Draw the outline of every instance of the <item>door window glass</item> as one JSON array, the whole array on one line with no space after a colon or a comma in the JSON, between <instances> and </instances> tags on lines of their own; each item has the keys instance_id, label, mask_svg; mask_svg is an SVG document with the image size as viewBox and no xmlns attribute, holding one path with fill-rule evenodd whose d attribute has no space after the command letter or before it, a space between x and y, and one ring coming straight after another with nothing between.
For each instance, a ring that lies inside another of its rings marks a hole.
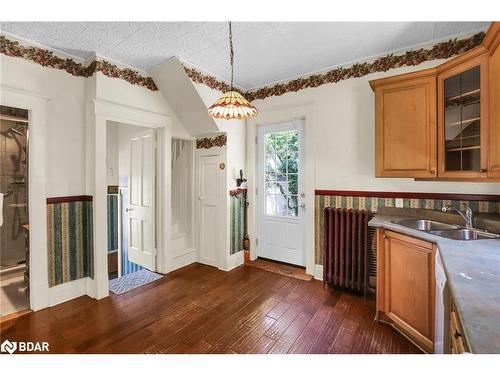
<instances>
[{"instance_id":1,"label":"door window glass","mask_svg":"<svg viewBox=\"0 0 500 375\"><path fill-rule=\"evenodd\" d=\"M298 154L299 142L297 129L290 131L270 133L266 134L264 138L265 146L265 183L266 188L265 211L266 215L298 217L298 175L299 171Z\"/></svg>"}]
</instances>

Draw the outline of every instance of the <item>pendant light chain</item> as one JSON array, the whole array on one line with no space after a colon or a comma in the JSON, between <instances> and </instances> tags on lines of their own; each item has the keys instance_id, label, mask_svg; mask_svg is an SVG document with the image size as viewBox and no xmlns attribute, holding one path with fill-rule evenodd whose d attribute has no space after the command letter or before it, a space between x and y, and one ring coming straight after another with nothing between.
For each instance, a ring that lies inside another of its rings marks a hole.
<instances>
[{"instance_id":1,"label":"pendant light chain","mask_svg":"<svg viewBox=\"0 0 500 375\"><path fill-rule=\"evenodd\" d=\"M208 108L208 112L213 118L220 119L233 120L231 119L243 120L257 115L257 109L249 102L245 99L241 93L237 91L233 91L234 63L234 55L232 35L232 22L229 20L229 37L230 55L231 75L230 90L225 92L217 101Z\"/></svg>"},{"instance_id":2,"label":"pendant light chain","mask_svg":"<svg viewBox=\"0 0 500 375\"><path fill-rule=\"evenodd\" d=\"M231 73L231 77L230 90L233 91L233 79L234 59L234 55L232 37L232 23L230 20L229 25L229 32L230 52L230 57Z\"/></svg>"}]
</instances>

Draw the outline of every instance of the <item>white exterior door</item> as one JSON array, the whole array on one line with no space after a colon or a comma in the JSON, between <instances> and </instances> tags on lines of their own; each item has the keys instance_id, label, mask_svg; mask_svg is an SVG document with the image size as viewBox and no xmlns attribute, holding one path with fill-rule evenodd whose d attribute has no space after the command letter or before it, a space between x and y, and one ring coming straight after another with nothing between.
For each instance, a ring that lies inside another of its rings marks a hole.
<instances>
[{"instance_id":1,"label":"white exterior door","mask_svg":"<svg viewBox=\"0 0 500 375\"><path fill-rule=\"evenodd\" d=\"M210 155L208 156L199 156L198 162L199 168L199 185L198 189L199 215L199 226L200 230L199 237L199 262L205 264L212 266L218 266L218 260L217 256L219 248L218 239L218 225L220 221L218 217L219 209L221 202L219 194L221 189L219 177L219 167L220 159L219 155Z\"/></svg>"},{"instance_id":2,"label":"white exterior door","mask_svg":"<svg viewBox=\"0 0 500 375\"><path fill-rule=\"evenodd\" d=\"M156 265L155 226L155 133L152 129L137 133L129 139L130 153L129 196L129 200L127 209L129 214L128 223L129 227L128 250L128 257L130 261L155 272Z\"/></svg>"},{"instance_id":3,"label":"white exterior door","mask_svg":"<svg viewBox=\"0 0 500 375\"><path fill-rule=\"evenodd\" d=\"M304 235L304 214L305 206L304 202L303 175L304 143L303 120L297 120L290 122L265 126L259 126L258 131L258 188L257 192L258 208L258 256L301 266L305 266Z\"/></svg>"}]
</instances>

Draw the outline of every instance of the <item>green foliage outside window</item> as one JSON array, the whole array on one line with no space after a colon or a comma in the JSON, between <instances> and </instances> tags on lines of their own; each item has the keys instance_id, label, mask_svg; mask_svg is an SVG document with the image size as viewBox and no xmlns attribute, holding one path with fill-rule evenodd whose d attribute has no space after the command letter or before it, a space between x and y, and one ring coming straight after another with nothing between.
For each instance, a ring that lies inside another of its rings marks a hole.
<instances>
[{"instance_id":1,"label":"green foliage outside window","mask_svg":"<svg viewBox=\"0 0 500 375\"><path fill-rule=\"evenodd\" d=\"M295 209L297 204L297 199L294 195L298 194L298 131L288 131L284 132L274 133L266 135L265 144L267 158L266 163L266 180L271 183L276 183L281 193L287 200L288 209Z\"/></svg>"}]
</instances>

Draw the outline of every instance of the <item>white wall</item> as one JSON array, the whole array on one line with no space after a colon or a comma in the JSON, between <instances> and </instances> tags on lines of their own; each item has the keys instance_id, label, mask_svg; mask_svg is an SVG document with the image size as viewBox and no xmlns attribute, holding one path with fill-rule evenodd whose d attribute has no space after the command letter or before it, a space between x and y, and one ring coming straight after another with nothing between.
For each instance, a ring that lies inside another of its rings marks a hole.
<instances>
[{"instance_id":1,"label":"white wall","mask_svg":"<svg viewBox=\"0 0 500 375\"><path fill-rule=\"evenodd\" d=\"M119 184L119 136L118 131L119 129L117 123L111 123L107 125L106 146L106 156L107 178L107 185L113 185L115 186Z\"/></svg>"},{"instance_id":2,"label":"white wall","mask_svg":"<svg viewBox=\"0 0 500 375\"><path fill-rule=\"evenodd\" d=\"M247 172L246 169L246 124L244 120L227 120L215 119L216 124L221 132L226 132L227 136L227 168L228 190L236 188L236 182L235 171L237 172L242 168L245 176ZM196 90L207 107L213 104L223 93L201 84L194 83Z\"/></svg>"},{"instance_id":3,"label":"white wall","mask_svg":"<svg viewBox=\"0 0 500 375\"><path fill-rule=\"evenodd\" d=\"M52 197L85 194L85 174L84 170L85 162L85 78L75 77L64 71L43 67L31 62L19 58L9 57L2 54L0 58L1 72L0 85L10 87L18 90L27 91L48 98L47 104L46 155L48 162L46 166L46 193L48 197Z\"/></svg>"},{"instance_id":4,"label":"white wall","mask_svg":"<svg viewBox=\"0 0 500 375\"><path fill-rule=\"evenodd\" d=\"M257 235L257 225L255 185L255 171L256 149L253 139L256 134L256 125L284 121L294 118L305 116L306 165L303 172L305 179L305 233L306 273L315 274L314 257L314 189L336 190L390 191L500 194L500 183L482 183L415 181L411 179L401 179L375 178L375 97L367 81L375 79L427 68L437 65L444 61L432 61L413 67L401 68L326 85L253 102L260 113L257 117L247 122L247 158L249 198L248 227L251 244L251 257L256 258L255 239Z\"/></svg>"},{"instance_id":5,"label":"white wall","mask_svg":"<svg viewBox=\"0 0 500 375\"><path fill-rule=\"evenodd\" d=\"M312 105L312 120L306 123L306 138L312 138L314 147L313 153L314 185L316 189L360 190L375 191L403 191L457 193L500 193L500 183L480 183L417 181L407 178L375 178L375 133L374 94L367 81L422 69L441 64L442 60L424 63L416 67L407 67L369 75L361 78L350 79L334 84L329 84L262 100L258 100L253 103L262 115L270 112L285 113L290 108L306 105ZM254 154L248 154L247 158L254 158Z\"/></svg>"},{"instance_id":6,"label":"white wall","mask_svg":"<svg viewBox=\"0 0 500 375\"><path fill-rule=\"evenodd\" d=\"M160 129L163 137L167 140L165 155L170 156L170 138L172 134L183 137L187 134L160 93L114 78L110 78L98 73L89 78L76 77L64 71L45 67L19 58L9 57L2 54L0 58L0 87L12 93L9 98L20 92L27 97L41 100L45 105L36 105L38 116L32 125L38 129L31 129L32 138L30 142L43 152L37 156L37 164L45 167L30 171L30 175L40 177L36 186L31 186L31 192L41 191L40 199L33 203L34 209L29 213L35 227L32 237L39 239L38 247L32 246L32 259L36 261L36 274L32 274L32 279L42 286L32 285L32 298L37 297L32 307L39 309L85 294L95 297L107 296L107 288L102 289L106 277L105 256L97 256L100 249L105 249L105 204L105 197L95 193L97 185L99 192L104 191L105 184L109 183L104 160L95 163L94 154L102 155L107 146L104 113L112 113L115 121L125 120L130 114L136 124L152 124L165 127ZM96 278L73 281L49 290L47 283L46 223L44 218L46 209L45 197L80 195L94 194L94 229ZM170 235L164 221L168 221L170 205L169 182L168 187L162 190L162 198L166 202L165 211L161 213L166 219L161 222L162 228L161 232ZM162 171L162 178L169 181L169 169ZM96 106L105 111L96 115ZM96 176L103 176L102 181L96 182ZM42 289L43 297L36 291Z\"/></svg>"},{"instance_id":7,"label":"white wall","mask_svg":"<svg viewBox=\"0 0 500 375\"><path fill-rule=\"evenodd\" d=\"M226 163L226 191L224 204L226 205L226 225L220 226L221 234L225 239L225 247L224 252L226 263L222 268L227 269L231 269L243 263L242 252L230 256L230 207L229 190L236 189L236 176L240 169L243 170L245 178L247 177L246 148L247 138L246 123L244 120L227 120L215 119L216 124L220 131L226 133L227 139L226 147L224 152ZM213 104L223 93L201 84L194 83L196 89L200 97L207 107Z\"/></svg>"}]
</instances>

